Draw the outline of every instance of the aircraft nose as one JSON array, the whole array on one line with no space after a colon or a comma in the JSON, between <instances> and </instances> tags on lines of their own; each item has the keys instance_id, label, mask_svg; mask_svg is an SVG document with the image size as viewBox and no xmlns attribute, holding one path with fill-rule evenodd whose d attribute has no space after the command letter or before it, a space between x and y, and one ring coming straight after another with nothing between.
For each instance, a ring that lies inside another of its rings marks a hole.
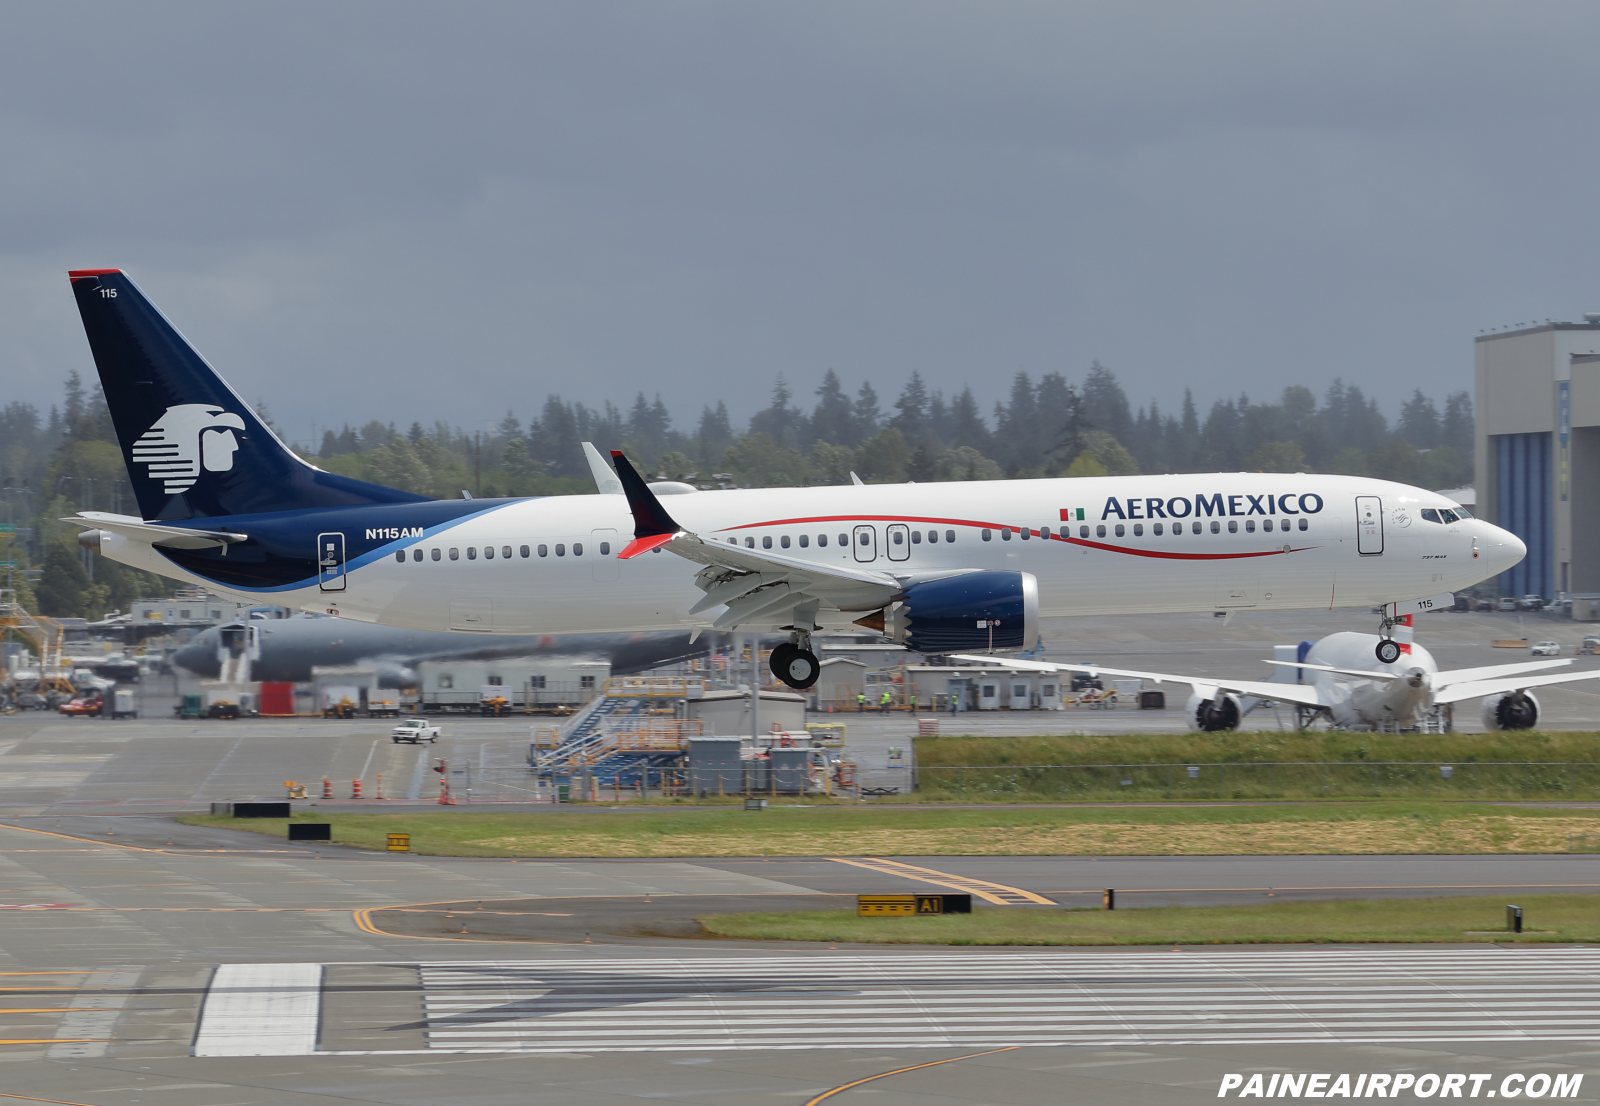
<instances>
[{"instance_id":1,"label":"aircraft nose","mask_svg":"<svg viewBox=\"0 0 1600 1106\"><path fill-rule=\"evenodd\" d=\"M1496 573L1504 571L1520 563L1527 555L1527 545L1521 538L1509 531L1492 524L1484 523L1485 534L1477 540L1482 556L1488 563L1485 567Z\"/></svg>"}]
</instances>

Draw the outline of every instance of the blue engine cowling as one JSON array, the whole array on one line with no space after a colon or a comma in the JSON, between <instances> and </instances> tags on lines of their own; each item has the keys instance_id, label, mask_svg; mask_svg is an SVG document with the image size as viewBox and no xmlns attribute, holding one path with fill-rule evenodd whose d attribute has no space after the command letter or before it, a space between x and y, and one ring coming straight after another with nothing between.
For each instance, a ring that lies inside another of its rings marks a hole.
<instances>
[{"instance_id":1,"label":"blue engine cowling","mask_svg":"<svg viewBox=\"0 0 1600 1106\"><path fill-rule=\"evenodd\" d=\"M1033 574L1019 571L982 571L914 584L903 592L899 600L870 620L860 620L915 651L927 654L986 651L1015 651L1029 647L1038 640L1039 603L1037 581Z\"/></svg>"}]
</instances>

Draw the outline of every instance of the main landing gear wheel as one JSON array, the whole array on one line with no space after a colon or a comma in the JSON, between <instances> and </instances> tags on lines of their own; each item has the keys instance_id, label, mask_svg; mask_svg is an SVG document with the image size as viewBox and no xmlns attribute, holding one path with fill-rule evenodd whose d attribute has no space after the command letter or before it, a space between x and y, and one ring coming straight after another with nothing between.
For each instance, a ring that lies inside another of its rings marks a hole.
<instances>
[{"instance_id":1,"label":"main landing gear wheel","mask_svg":"<svg viewBox=\"0 0 1600 1106\"><path fill-rule=\"evenodd\" d=\"M773 675L783 683L799 690L808 689L816 683L820 673L819 661L815 654L789 642L777 646L771 651L769 663Z\"/></svg>"},{"instance_id":2,"label":"main landing gear wheel","mask_svg":"<svg viewBox=\"0 0 1600 1106\"><path fill-rule=\"evenodd\" d=\"M1398 643L1390 639L1381 639L1375 647L1375 654L1378 660L1385 664L1391 664L1398 660L1401 654L1401 649Z\"/></svg>"}]
</instances>

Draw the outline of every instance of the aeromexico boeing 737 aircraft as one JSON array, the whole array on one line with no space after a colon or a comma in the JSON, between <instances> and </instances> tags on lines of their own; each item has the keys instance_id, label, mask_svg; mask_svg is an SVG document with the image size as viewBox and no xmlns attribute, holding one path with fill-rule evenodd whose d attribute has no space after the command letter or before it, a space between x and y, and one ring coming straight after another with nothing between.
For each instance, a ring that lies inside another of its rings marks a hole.
<instances>
[{"instance_id":1,"label":"aeromexico boeing 737 aircraft","mask_svg":"<svg viewBox=\"0 0 1600 1106\"><path fill-rule=\"evenodd\" d=\"M773 673L794 687L809 687L819 675L811 632L860 623L922 652L1013 651L1035 642L1040 616L1387 605L1378 657L1392 661L1399 649L1386 632L1393 618L1515 565L1526 553L1522 541L1432 492L1380 480L1304 474L1235 473L712 491L675 484L649 485L614 451L615 473L592 454L600 494L537 498L436 500L326 472L296 457L119 269L71 271L70 278L141 510L140 517L83 512L81 542L122 563L255 600L400 627L514 634L716 629L791 633L772 655Z\"/></svg>"}]
</instances>

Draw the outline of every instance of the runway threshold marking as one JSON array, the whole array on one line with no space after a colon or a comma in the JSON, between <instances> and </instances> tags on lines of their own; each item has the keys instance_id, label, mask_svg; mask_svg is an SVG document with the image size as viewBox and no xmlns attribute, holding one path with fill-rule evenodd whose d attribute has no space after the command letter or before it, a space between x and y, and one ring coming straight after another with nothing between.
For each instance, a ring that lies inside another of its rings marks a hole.
<instances>
[{"instance_id":1,"label":"runway threshold marking","mask_svg":"<svg viewBox=\"0 0 1600 1106\"><path fill-rule=\"evenodd\" d=\"M809 1100L803 1106L815 1106L836 1095L850 1089L872 1081L907 1072L978 1057L1016 1050L1021 1046L1009 1046L910 1066L870 1076L833 1088Z\"/></svg>"},{"instance_id":2,"label":"runway threshold marking","mask_svg":"<svg viewBox=\"0 0 1600 1106\"><path fill-rule=\"evenodd\" d=\"M1019 905L1024 904L1057 905L1052 900L1023 889L879 858L852 859L833 857L832 861L974 894L988 902L1000 905Z\"/></svg>"}]
</instances>

